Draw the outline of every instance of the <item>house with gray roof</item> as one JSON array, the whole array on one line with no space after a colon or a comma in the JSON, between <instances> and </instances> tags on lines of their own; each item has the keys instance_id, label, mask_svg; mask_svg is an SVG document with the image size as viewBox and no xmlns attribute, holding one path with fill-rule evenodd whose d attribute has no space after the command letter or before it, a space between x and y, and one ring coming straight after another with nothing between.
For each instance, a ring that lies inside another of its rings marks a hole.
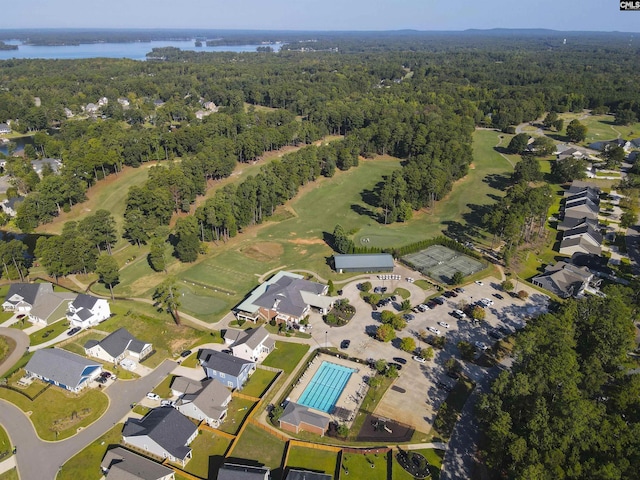
<instances>
[{"instance_id":1,"label":"house with gray roof","mask_svg":"<svg viewBox=\"0 0 640 480\"><path fill-rule=\"evenodd\" d=\"M44 159L32 160L31 163L32 167L38 176L42 177L43 168L45 168L45 165L49 167L53 173L58 173L63 162L59 159L47 158L42 158Z\"/></svg>"},{"instance_id":2,"label":"house with gray roof","mask_svg":"<svg viewBox=\"0 0 640 480\"><path fill-rule=\"evenodd\" d=\"M563 221L558 224L557 229L560 231L564 231L589 225L594 229L597 229L598 225L598 220L590 218L584 217L566 217Z\"/></svg>"},{"instance_id":3,"label":"house with gray roof","mask_svg":"<svg viewBox=\"0 0 640 480\"><path fill-rule=\"evenodd\" d=\"M219 427L226 417L228 405L232 398L231 391L216 379L210 379L201 382L202 388L196 392L190 393L185 393L179 398L175 404L175 408L184 415L199 421L203 421L208 425L214 428Z\"/></svg>"},{"instance_id":4,"label":"house with gray roof","mask_svg":"<svg viewBox=\"0 0 640 480\"><path fill-rule=\"evenodd\" d=\"M199 352L199 360L200 364L204 369L207 378L211 378L216 379L229 388L241 390L249 377L255 370L256 366L255 362L243 359L226 353L208 349L201 349Z\"/></svg>"},{"instance_id":5,"label":"house with gray roof","mask_svg":"<svg viewBox=\"0 0 640 480\"><path fill-rule=\"evenodd\" d=\"M159 463L130 451L122 447L117 447L107 451L101 463L101 468L106 480L175 480L175 475L173 470Z\"/></svg>"},{"instance_id":6,"label":"house with gray roof","mask_svg":"<svg viewBox=\"0 0 640 480\"><path fill-rule=\"evenodd\" d=\"M80 294L71 302L69 302L68 308L66 313L66 317L73 327L87 328L91 326L94 326L110 317L110 308L107 300L90 295Z\"/></svg>"},{"instance_id":7,"label":"house with gray roof","mask_svg":"<svg viewBox=\"0 0 640 480\"><path fill-rule=\"evenodd\" d=\"M4 212L11 217L15 217L17 213L17 209L19 205L24 200L24 196L16 196L9 199L3 200L0 204L1 207Z\"/></svg>"},{"instance_id":8,"label":"house with gray roof","mask_svg":"<svg viewBox=\"0 0 640 480\"><path fill-rule=\"evenodd\" d=\"M545 272L531 279L533 284L545 289L557 295L562 298L577 297L581 296L593 278L593 274L585 267L579 267L566 262L561 261L553 265L549 265L545 268Z\"/></svg>"},{"instance_id":9,"label":"house with gray roof","mask_svg":"<svg viewBox=\"0 0 640 480\"><path fill-rule=\"evenodd\" d=\"M287 474L284 480L332 480L333 476L327 474L305 470L297 469L289 469Z\"/></svg>"},{"instance_id":10,"label":"house with gray roof","mask_svg":"<svg viewBox=\"0 0 640 480\"><path fill-rule=\"evenodd\" d=\"M142 419L129 418L122 431L123 441L127 444L156 456L184 465L191 459L192 455L190 444L196 437L198 433L198 428L193 422L172 407L161 407L150 410Z\"/></svg>"},{"instance_id":11,"label":"house with gray roof","mask_svg":"<svg viewBox=\"0 0 640 480\"><path fill-rule=\"evenodd\" d=\"M330 420L327 416L317 413L302 405L290 401L286 406L279 420L279 424L281 429L295 433L302 431L306 431L314 433L323 437L327 430Z\"/></svg>"},{"instance_id":12,"label":"house with gray roof","mask_svg":"<svg viewBox=\"0 0 640 480\"><path fill-rule=\"evenodd\" d=\"M603 238L601 234L589 224L585 222L585 224L576 227L563 232L563 237L560 245L559 252L563 255L571 256L576 253L582 253L600 255Z\"/></svg>"},{"instance_id":13,"label":"house with gray roof","mask_svg":"<svg viewBox=\"0 0 640 480\"><path fill-rule=\"evenodd\" d=\"M319 309L323 313L328 312L335 299L326 295L328 287L322 284L306 280L300 275L284 271L280 271L270 279L256 288L236 309L236 317L256 322L260 318L268 321L274 319L281 322L292 323L297 323L308 314L312 307Z\"/></svg>"},{"instance_id":14,"label":"house with gray roof","mask_svg":"<svg viewBox=\"0 0 640 480\"><path fill-rule=\"evenodd\" d=\"M217 480L270 480L270 470L268 467L260 466L235 464L231 463L224 463L222 467L220 467L218 471Z\"/></svg>"},{"instance_id":15,"label":"house with gray roof","mask_svg":"<svg viewBox=\"0 0 640 480\"><path fill-rule=\"evenodd\" d=\"M11 285L2 305L4 311L11 311L19 313L28 313L36 302L36 298L40 295L48 293L53 293L53 287L51 283L16 283Z\"/></svg>"},{"instance_id":16,"label":"house with gray roof","mask_svg":"<svg viewBox=\"0 0 640 480\"><path fill-rule=\"evenodd\" d=\"M224 336L225 343L229 345L234 356L242 358L246 360L257 362L262 358L270 353L275 347L275 340L271 338L269 332L262 326L247 330L227 329Z\"/></svg>"},{"instance_id":17,"label":"house with gray roof","mask_svg":"<svg viewBox=\"0 0 640 480\"><path fill-rule=\"evenodd\" d=\"M7 123L0 123L0 134L7 134L11 133L11 129Z\"/></svg>"},{"instance_id":18,"label":"house with gray roof","mask_svg":"<svg viewBox=\"0 0 640 480\"><path fill-rule=\"evenodd\" d=\"M153 349L151 344L138 339L135 337L124 328L119 328L100 341L94 340L89 340L84 347L87 355L118 365L126 357L138 362L150 355Z\"/></svg>"},{"instance_id":19,"label":"house with gray roof","mask_svg":"<svg viewBox=\"0 0 640 480\"><path fill-rule=\"evenodd\" d=\"M51 324L60 319L64 318L68 301L75 299L77 294L64 292L54 292L53 287L51 283L19 283L12 284L2 305L5 311L12 311L18 313L28 314L29 320L35 323Z\"/></svg>"},{"instance_id":20,"label":"house with gray roof","mask_svg":"<svg viewBox=\"0 0 640 480\"><path fill-rule=\"evenodd\" d=\"M77 393L85 387L94 379L98 377L102 371L102 366L98 363L62 349L52 348L54 349L44 349L36 351L25 367L25 370L28 376L35 377L49 383L70 391Z\"/></svg>"},{"instance_id":21,"label":"house with gray roof","mask_svg":"<svg viewBox=\"0 0 640 480\"><path fill-rule=\"evenodd\" d=\"M338 273L349 272L361 272L365 273L378 272L392 272L394 268L394 264L393 255L382 253L380 254L337 254L333 256L335 269Z\"/></svg>"}]
</instances>

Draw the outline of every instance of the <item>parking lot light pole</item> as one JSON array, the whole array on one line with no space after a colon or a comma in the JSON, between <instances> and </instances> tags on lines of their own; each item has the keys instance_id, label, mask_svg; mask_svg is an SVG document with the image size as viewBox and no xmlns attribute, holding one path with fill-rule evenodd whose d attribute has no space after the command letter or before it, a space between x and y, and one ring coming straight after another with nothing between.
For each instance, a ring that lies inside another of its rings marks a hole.
<instances>
[{"instance_id":1,"label":"parking lot light pole","mask_svg":"<svg viewBox=\"0 0 640 480\"><path fill-rule=\"evenodd\" d=\"M328 331L325 331L325 348L328 348Z\"/></svg>"}]
</instances>

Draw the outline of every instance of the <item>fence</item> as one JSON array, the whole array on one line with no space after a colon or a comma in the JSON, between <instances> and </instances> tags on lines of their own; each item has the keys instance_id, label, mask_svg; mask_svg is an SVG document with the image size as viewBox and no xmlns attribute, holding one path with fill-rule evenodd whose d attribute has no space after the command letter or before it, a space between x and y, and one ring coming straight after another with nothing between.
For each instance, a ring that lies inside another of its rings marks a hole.
<instances>
[{"instance_id":1,"label":"fence","mask_svg":"<svg viewBox=\"0 0 640 480\"><path fill-rule=\"evenodd\" d=\"M274 428L259 421L252 417L249 420L249 422L279 439L284 442L288 442L291 438L283 434Z\"/></svg>"},{"instance_id":2,"label":"fence","mask_svg":"<svg viewBox=\"0 0 640 480\"><path fill-rule=\"evenodd\" d=\"M290 446L296 446L306 448L328 451L333 453L337 453L343 450L344 448L330 445L312 443L294 439L290 439L289 442Z\"/></svg>"},{"instance_id":3,"label":"fence","mask_svg":"<svg viewBox=\"0 0 640 480\"><path fill-rule=\"evenodd\" d=\"M43 388L32 397L23 391L15 387L8 385L0 385L1 388L5 388L9 390L13 391L24 396L30 400L30 401L34 401L47 390L51 387L51 384L46 384Z\"/></svg>"},{"instance_id":4,"label":"fence","mask_svg":"<svg viewBox=\"0 0 640 480\"><path fill-rule=\"evenodd\" d=\"M200 426L199 424L199 429L208 431L225 438L232 440L236 438L236 436L223 431L212 427L203 422L201 422Z\"/></svg>"},{"instance_id":5,"label":"fence","mask_svg":"<svg viewBox=\"0 0 640 480\"><path fill-rule=\"evenodd\" d=\"M237 391L233 391L232 394L233 397L236 397L254 402L259 402L260 398L255 397L244 394Z\"/></svg>"}]
</instances>

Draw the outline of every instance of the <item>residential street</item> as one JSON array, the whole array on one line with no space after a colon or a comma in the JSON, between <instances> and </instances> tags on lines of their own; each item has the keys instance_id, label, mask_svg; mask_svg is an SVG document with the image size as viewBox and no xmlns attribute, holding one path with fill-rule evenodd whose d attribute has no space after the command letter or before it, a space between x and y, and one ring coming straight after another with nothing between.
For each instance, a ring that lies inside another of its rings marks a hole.
<instances>
[{"instance_id":1,"label":"residential street","mask_svg":"<svg viewBox=\"0 0 640 480\"><path fill-rule=\"evenodd\" d=\"M14 328L10 328L0 327L0 336L4 336L13 339L16 343L16 347L11 353L0 365L0 375L4 375L9 369L15 365L25 352L27 347L29 346L29 337L21 330Z\"/></svg>"},{"instance_id":2,"label":"residential street","mask_svg":"<svg viewBox=\"0 0 640 480\"><path fill-rule=\"evenodd\" d=\"M20 478L27 480L36 479L46 480L55 478L60 467L69 459L126 417L131 408L131 403L138 402L173 370L177 364L170 360L166 360L150 374L135 381L118 380L105 391L110 399L110 404L108 409L102 417L90 426L71 438L58 442L45 442L39 438L27 416L18 408L4 400L0 400L0 422L7 431L13 443L17 448L16 456Z\"/></svg>"}]
</instances>

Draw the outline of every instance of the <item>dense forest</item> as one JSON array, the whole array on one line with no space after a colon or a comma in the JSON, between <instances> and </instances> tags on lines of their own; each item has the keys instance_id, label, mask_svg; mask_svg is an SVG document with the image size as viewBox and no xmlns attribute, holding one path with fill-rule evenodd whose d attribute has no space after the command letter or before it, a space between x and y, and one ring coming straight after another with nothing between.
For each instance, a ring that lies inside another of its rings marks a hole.
<instances>
[{"instance_id":1,"label":"dense forest","mask_svg":"<svg viewBox=\"0 0 640 480\"><path fill-rule=\"evenodd\" d=\"M628 354L634 347L635 328L632 322L638 318L638 284L632 288L614 287L606 289L607 298L591 296L581 300L570 300L556 311L528 321L527 326L517 337L512 369L501 373L493 385L491 393L480 399L478 410L485 434L484 459L494 478L531 479L636 479L640 466L640 379L636 370L637 364Z\"/></svg>"}]
</instances>

